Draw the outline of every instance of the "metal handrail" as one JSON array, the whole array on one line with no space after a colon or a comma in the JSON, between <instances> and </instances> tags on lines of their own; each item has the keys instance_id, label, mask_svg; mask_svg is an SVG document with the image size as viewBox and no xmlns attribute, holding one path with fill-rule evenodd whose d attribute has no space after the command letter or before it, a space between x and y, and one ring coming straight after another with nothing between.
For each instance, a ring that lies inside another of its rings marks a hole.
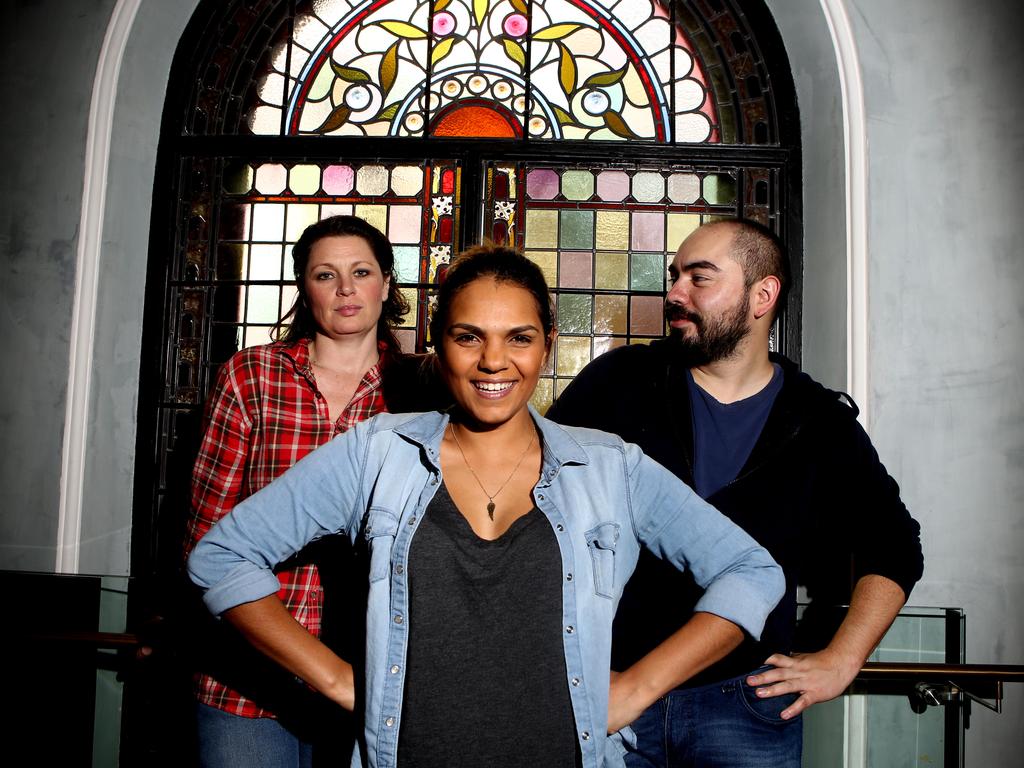
<instances>
[{"instance_id":1,"label":"metal handrail","mask_svg":"<svg viewBox=\"0 0 1024 768\"><path fill-rule=\"evenodd\" d=\"M929 705L936 706L960 700L961 694L997 713L1002 711L1003 683L1024 683L1024 665L866 662L851 688L851 693L864 692L909 694L916 711L922 711Z\"/></svg>"}]
</instances>

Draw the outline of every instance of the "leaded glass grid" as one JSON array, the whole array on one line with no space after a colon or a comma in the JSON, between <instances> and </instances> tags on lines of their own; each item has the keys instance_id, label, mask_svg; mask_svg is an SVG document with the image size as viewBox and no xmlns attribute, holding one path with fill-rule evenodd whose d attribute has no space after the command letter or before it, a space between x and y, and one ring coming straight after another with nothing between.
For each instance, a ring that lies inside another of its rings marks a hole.
<instances>
[{"instance_id":1,"label":"leaded glass grid","mask_svg":"<svg viewBox=\"0 0 1024 768\"><path fill-rule=\"evenodd\" d=\"M306 226L332 214L355 214L386 233L395 250L396 278L412 309L397 335L406 351L425 351L430 345L428 330L434 291L446 265L461 246L459 221L464 204L461 189L464 165L455 160L416 164L398 161L309 161L297 162L191 159L193 183L207 173L214 175L204 186L220 192L194 201L183 213L188 216L181 268L170 286L177 313L174 375L165 396L175 403L198 403L209 366L216 366L240 348L270 342L271 328L295 300L290 250ZM753 182L755 200L773 179L766 169L625 164L483 161L476 170L486 181L477 217L483 237L518 248L542 268L551 288L560 336L533 403L543 412L583 365L601 353L621 344L648 342L664 333L662 310L667 267L679 242L706 220L745 213L759 218L756 205L742 206L737 191Z\"/></svg>"}]
</instances>

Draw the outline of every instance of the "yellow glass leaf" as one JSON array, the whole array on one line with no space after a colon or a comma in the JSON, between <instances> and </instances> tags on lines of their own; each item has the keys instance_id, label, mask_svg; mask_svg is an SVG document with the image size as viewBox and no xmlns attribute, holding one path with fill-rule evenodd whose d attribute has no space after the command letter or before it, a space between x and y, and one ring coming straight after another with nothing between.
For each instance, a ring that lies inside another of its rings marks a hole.
<instances>
[{"instance_id":1,"label":"yellow glass leaf","mask_svg":"<svg viewBox=\"0 0 1024 768\"><path fill-rule=\"evenodd\" d=\"M408 23L399 21L389 20L379 22L380 25L396 36L406 39L425 39L427 35L425 31Z\"/></svg>"},{"instance_id":2,"label":"yellow glass leaf","mask_svg":"<svg viewBox=\"0 0 1024 768\"><path fill-rule=\"evenodd\" d=\"M515 10L520 13L524 15L529 15L529 8L524 0L510 0L510 3Z\"/></svg>"},{"instance_id":3,"label":"yellow glass leaf","mask_svg":"<svg viewBox=\"0 0 1024 768\"><path fill-rule=\"evenodd\" d=\"M439 13L449 6L452 0L437 0L434 6L434 12Z\"/></svg>"},{"instance_id":4,"label":"yellow glass leaf","mask_svg":"<svg viewBox=\"0 0 1024 768\"><path fill-rule=\"evenodd\" d=\"M431 64L436 66L438 63L450 54L455 41L453 37L449 37L444 39L435 46L434 47L431 54Z\"/></svg>"},{"instance_id":5,"label":"yellow glass leaf","mask_svg":"<svg viewBox=\"0 0 1024 768\"><path fill-rule=\"evenodd\" d=\"M566 46L559 44L560 53L559 74L560 83L564 93L568 96L572 94L575 89L577 74L577 70L574 58Z\"/></svg>"},{"instance_id":6,"label":"yellow glass leaf","mask_svg":"<svg viewBox=\"0 0 1024 768\"><path fill-rule=\"evenodd\" d=\"M383 109L377 117L380 120L393 120L401 103L396 102Z\"/></svg>"},{"instance_id":7,"label":"yellow glass leaf","mask_svg":"<svg viewBox=\"0 0 1024 768\"><path fill-rule=\"evenodd\" d=\"M390 90L394 84L396 77L398 65L398 49L399 43L397 42L390 46L382 58L379 69L380 85L385 96Z\"/></svg>"},{"instance_id":8,"label":"yellow glass leaf","mask_svg":"<svg viewBox=\"0 0 1024 768\"><path fill-rule=\"evenodd\" d=\"M489 0L474 0L473 6L474 8L474 13L477 25L482 26L489 7Z\"/></svg>"},{"instance_id":9,"label":"yellow glass leaf","mask_svg":"<svg viewBox=\"0 0 1024 768\"><path fill-rule=\"evenodd\" d=\"M322 125L316 129L315 133L328 133L337 129L346 123L351 113L351 109L344 105L342 105L334 109Z\"/></svg>"},{"instance_id":10,"label":"yellow glass leaf","mask_svg":"<svg viewBox=\"0 0 1024 768\"><path fill-rule=\"evenodd\" d=\"M330 63L333 70L337 77L348 82L358 83L359 82L369 82L370 78L368 74L358 69L341 66L331 59Z\"/></svg>"},{"instance_id":11,"label":"yellow glass leaf","mask_svg":"<svg viewBox=\"0 0 1024 768\"><path fill-rule=\"evenodd\" d=\"M561 39L584 27L584 25L575 23L563 23L561 24L555 24L539 30L533 34L533 39L543 41L551 41Z\"/></svg>"},{"instance_id":12,"label":"yellow glass leaf","mask_svg":"<svg viewBox=\"0 0 1024 768\"><path fill-rule=\"evenodd\" d=\"M603 117L609 130L619 137L630 139L636 139L640 137L633 133L619 114L610 110L604 113Z\"/></svg>"},{"instance_id":13,"label":"yellow glass leaf","mask_svg":"<svg viewBox=\"0 0 1024 768\"><path fill-rule=\"evenodd\" d=\"M526 55L524 50L517 42L502 37L502 41L507 55L520 66L521 69L525 68L526 60Z\"/></svg>"},{"instance_id":14,"label":"yellow glass leaf","mask_svg":"<svg viewBox=\"0 0 1024 768\"><path fill-rule=\"evenodd\" d=\"M600 73L590 76L585 83L585 87L599 87L612 85L618 83L624 76L629 66L628 62L621 69L608 72Z\"/></svg>"},{"instance_id":15,"label":"yellow glass leaf","mask_svg":"<svg viewBox=\"0 0 1024 768\"><path fill-rule=\"evenodd\" d=\"M575 124L574 118L564 109L556 105L552 105L553 111L554 111L560 125L570 125Z\"/></svg>"}]
</instances>

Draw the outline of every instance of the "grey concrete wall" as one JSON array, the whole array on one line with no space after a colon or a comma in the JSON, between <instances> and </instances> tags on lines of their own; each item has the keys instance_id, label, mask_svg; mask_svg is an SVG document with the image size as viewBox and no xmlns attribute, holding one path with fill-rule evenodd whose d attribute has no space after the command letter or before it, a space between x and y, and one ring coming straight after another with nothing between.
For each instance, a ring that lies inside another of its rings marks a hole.
<instances>
[{"instance_id":1,"label":"grey concrete wall","mask_svg":"<svg viewBox=\"0 0 1024 768\"><path fill-rule=\"evenodd\" d=\"M55 565L62 445L68 371L69 331L75 288L75 262L82 193L86 134L93 80L101 44L115 0L19 0L0 4L0 141L4 183L0 185L0 351L5 370L0 380L0 438L4 450L0 465L0 568L53 571Z\"/></svg>"},{"instance_id":2,"label":"grey concrete wall","mask_svg":"<svg viewBox=\"0 0 1024 768\"><path fill-rule=\"evenodd\" d=\"M168 3L157 0L143 0L137 13L121 67L112 140L101 257L94 354L92 396L87 447L80 562L81 571L120 574L129 573L133 484L143 310L156 154L161 117L173 52L198 0Z\"/></svg>"},{"instance_id":3,"label":"grey concrete wall","mask_svg":"<svg viewBox=\"0 0 1024 768\"><path fill-rule=\"evenodd\" d=\"M870 377L873 436L881 456L901 484L905 501L922 523L927 571L911 602L964 607L968 618L968 662L1024 664L1024 318L1024 223L1019 210L1020 173L1024 167L1024 114L1018 94L1023 67L1019 36L1024 17L1017 3L1000 0L971 4L950 0L851 0L850 7L864 73L869 145ZM976 707L967 739L968 766L1019 765L1024 727L1024 686L1009 686L1006 710L1000 717Z\"/></svg>"}]
</instances>

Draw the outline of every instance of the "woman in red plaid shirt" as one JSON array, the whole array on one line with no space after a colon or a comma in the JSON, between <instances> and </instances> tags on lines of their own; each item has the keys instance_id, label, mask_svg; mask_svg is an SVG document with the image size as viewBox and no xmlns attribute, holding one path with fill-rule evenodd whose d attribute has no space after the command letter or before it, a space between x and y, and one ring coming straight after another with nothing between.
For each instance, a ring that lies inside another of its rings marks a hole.
<instances>
[{"instance_id":1,"label":"woman in red plaid shirt","mask_svg":"<svg viewBox=\"0 0 1024 768\"><path fill-rule=\"evenodd\" d=\"M221 368L206 408L206 429L193 472L191 514L185 552L238 503L271 482L301 458L356 423L382 411L428 410L439 405L420 358L401 354L392 329L410 309L397 287L392 246L380 231L356 216L333 216L309 226L292 249L298 297L293 308L277 323L278 342L240 350ZM208 640L202 674L196 675L197 719L200 761L204 767L311 766L311 741L324 701L222 627ZM323 612L322 582L311 553L302 553L276 570L282 586L279 596L295 619L316 637L320 635Z\"/></svg>"}]
</instances>

